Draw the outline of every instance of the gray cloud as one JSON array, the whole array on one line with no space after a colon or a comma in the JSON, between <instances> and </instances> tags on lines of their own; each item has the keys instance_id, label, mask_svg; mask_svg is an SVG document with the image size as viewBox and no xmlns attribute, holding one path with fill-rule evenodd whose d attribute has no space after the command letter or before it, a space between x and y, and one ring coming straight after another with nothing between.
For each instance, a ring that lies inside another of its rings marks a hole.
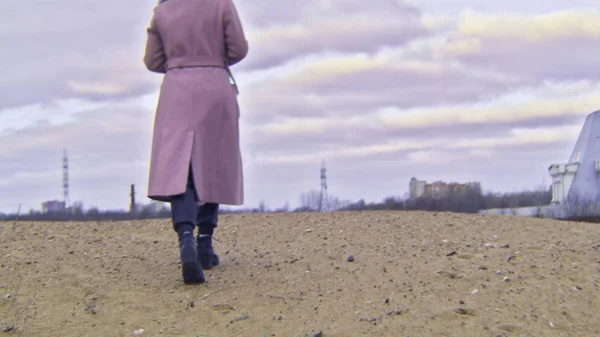
<instances>
[{"instance_id":1,"label":"gray cloud","mask_svg":"<svg viewBox=\"0 0 600 337\"><path fill-rule=\"evenodd\" d=\"M557 116L532 120L524 122L508 122L495 124L481 123L470 125L460 124L400 129L383 125L377 127L365 125L355 125L351 127L341 125L337 127L333 126L325 131L303 132L301 137L297 133L267 134L258 131L251 134L245 147L249 155L253 153L272 157L285 156L290 153L298 155L308 155L320 152L336 152L354 148L383 146L387 144L405 143L418 145L423 143L422 150L429 151L441 150L445 142L449 145L453 142L471 143L476 147L481 140L494 139L505 139L515 137L511 130L520 129L536 129L551 128L557 126L572 126L576 128L580 127L582 120L579 116ZM368 161L375 160L379 157L385 158L414 151L410 149L378 153L375 149L349 157L354 159L358 158L362 161ZM432 139L443 139L444 142L429 144ZM505 145L497 144L503 148L510 147L510 144ZM457 149L456 151L468 152L468 149ZM441 151L455 151L452 149L444 149ZM484 150L491 146L483 145Z\"/></svg>"},{"instance_id":2,"label":"gray cloud","mask_svg":"<svg viewBox=\"0 0 600 337\"><path fill-rule=\"evenodd\" d=\"M267 68L279 65L292 59L327 52L344 52L348 53L361 52L374 53L384 46L397 46L402 45L416 38L430 35L431 31L422 23L420 10L399 0L389 0L376 2L332 1L304 1L286 3L284 7L278 2L263 0L250 3L241 2L237 5L241 14L247 23L251 51L245 61L235 67L240 71ZM264 8L277 8L277 11L265 11Z\"/></svg>"},{"instance_id":3,"label":"gray cloud","mask_svg":"<svg viewBox=\"0 0 600 337\"><path fill-rule=\"evenodd\" d=\"M528 83L524 81L512 81L476 76L460 70L441 65L441 70L434 74L421 73L414 71L387 69L368 70L338 75L332 75L320 78L316 76L302 83L285 83L275 80L268 86L256 89L248 88L241 100L243 108L253 123L262 124L267 119L272 119L275 111L277 118L300 116L304 117L349 116L359 115L376 108L394 106L400 108L443 106L484 100L508 93Z\"/></svg>"},{"instance_id":4,"label":"gray cloud","mask_svg":"<svg viewBox=\"0 0 600 337\"><path fill-rule=\"evenodd\" d=\"M459 57L463 63L480 66L491 67L503 71L509 72L531 80L539 79L569 81L586 79L595 80L600 78L600 60L597 56L600 52L600 35L598 39L586 38L562 39L537 43L533 44L520 41L501 39L492 39L484 40L481 51L475 54Z\"/></svg>"},{"instance_id":5,"label":"gray cloud","mask_svg":"<svg viewBox=\"0 0 600 337\"><path fill-rule=\"evenodd\" d=\"M145 92L156 85L152 76L145 71L142 61L145 28L149 21L152 5L112 0L103 1L75 0L64 0L59 2L35 1L20 2L4 1L0 6L1 13L0 30L6 34L0 35L0 44L10 46L10 52L0 53L0 63L5 65L0 83L0 110L11 106L76 97L102 100L111 99L120 99ZM106 88L113 87L111 91L103 92L102 88L89 91L82 86L91 84Z\"/></svg>"},{"instance_id":6,"label":"gray cloud","mask_svg":"<svg viewBox=\"0 0 600 337\"><path fill-rule=\"evenodd\" d=\"M87 0L65 0L58 3L40 1L26 2L5 2L0 5L0 12L4 14L0 23L0 30L11 33L0 36L0 43L11 47L11 52L0 55L0 62L7 66L0 81L0 110L13 106L73 97L113 101L146 93L158 86L159 77L146 71L141 61L146 37L145 29L150 19L155 2L141 3L110 0L100 2ZM327 6L317 1L288 4L284 6L263 0L260 4L239 2L240 14L246 24L252 52L244 63L236 67L236 72L283 63L291 57L308 55L325 51L375 51L382 45L396 45L427 33L418 20L419 11L398 1L389 1L376 5L367 5L343 1L328 2ZM349 30L357 19L361 29ZM388 22L393 32L386 29ZM273 7L274 11L264 11ZM379 13L387 13L383 18Z\"/></svg>"},{"instance_id":7,"label":"gray cloud","mask_svg":"<svg viewBox=\"0 0 600 337\"><path fill-rule=\"evenodd\" d=\"M279 1L275 0L257 0L252 2L242 1L235 2L237 8L241 15L245 20L245 24L251 27L265 28L299 22L305 23L309 23L313 20L336 17L352 16L357 14L386 16L391 15L398 17L418 17L422 14L418 8L408 2L401 0L386 0L374 2L335 0L326 1L312 0L297 2L291 2L283 4Z\"/></svg>"},{"instance_id":8,"label":"gray cloud","mask_svg":"<svg viewBox=\"0 0 600 337\"><path fill-rule=\"evenodd\" d=\"M595 5L586 9L570 3L571 8L536 15L535 17L512 14L505 15L476 13L469 10L462 12L457 22L457 27L445 44L436 50L446 57L472 65L514 74L523 78L566 81L588 79L594 80L598 79L600 62L596 56L600 51L600 12Z\"/></svg>"}]
</instances>

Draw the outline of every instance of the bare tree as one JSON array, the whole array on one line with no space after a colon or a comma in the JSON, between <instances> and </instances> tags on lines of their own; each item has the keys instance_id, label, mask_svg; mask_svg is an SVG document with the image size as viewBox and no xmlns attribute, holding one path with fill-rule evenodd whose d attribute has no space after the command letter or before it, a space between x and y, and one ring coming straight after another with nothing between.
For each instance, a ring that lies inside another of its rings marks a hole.
<instances>
[{"instance_id":1,"label":"bare tree","mask_svg":"<svg viewBox=\"0 0 600 337\"><path fill-rule=\"evenodd\" d=\"M261 200L260 204L259 205L258 212L262 213L266 212L267 208L265 204L264 200Z\"/></svg>"},{"instance_id":2,"label":"bare tree","mask_svg":"<svg viewBox=\"0 0 600 337\"><path fill-rule=\"evenodd\" d=\"M316 190L312 190L308 192L306 192L301 194L300 199L301 209L306 210L317 210L319 209L320 197L320 192Z\"/></svg>"}]
</instances>

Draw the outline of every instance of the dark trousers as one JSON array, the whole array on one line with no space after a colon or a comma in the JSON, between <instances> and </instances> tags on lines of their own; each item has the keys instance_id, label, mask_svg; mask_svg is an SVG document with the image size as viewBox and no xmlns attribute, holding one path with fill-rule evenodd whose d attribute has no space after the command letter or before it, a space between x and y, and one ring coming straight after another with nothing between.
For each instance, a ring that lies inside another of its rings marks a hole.
<instances>
[{"instance_id":1,"label":"dark trousers","mask_svg":"<svg viewBox=\"0 0 600 337\"><path fill-rule=\"evenodd\" d=\"M198 234L213 235L214 230L218 224L218 216L219 204L213 203L206 203L198 207L198 198L195 191L192 171L190 166L185 192L179 195L173 196L171 202L171 211L174 231L178 232L178 226L183 224L194 225L198 226Z\"/></svg>"}]
</instances>

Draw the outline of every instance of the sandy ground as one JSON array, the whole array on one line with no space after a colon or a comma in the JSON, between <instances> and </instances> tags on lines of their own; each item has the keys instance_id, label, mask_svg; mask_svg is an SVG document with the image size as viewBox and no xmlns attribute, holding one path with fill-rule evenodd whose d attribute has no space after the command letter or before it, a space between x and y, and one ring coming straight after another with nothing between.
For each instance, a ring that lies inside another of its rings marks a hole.
<instances>
[{"instance_id":1,"label":"sandy ground","mask_svg":"<svg viewBox=\"0 0 600 337\"><path fill-rule=\"evenodd\" d=\"M14 228L12 222L0 222L0 320L19 329L2 335L45 336L134 336L134 332L144 328L142 336L512 336L600 336L600 225L513 217L414 212L349 212L324 214L267 214L223 215L214 240L223 264L205 273L210 281L201 285L184 285L181 278L176 237L168 220L124 222L46 223L20 222Z\"/></svg>"}]
</instances>

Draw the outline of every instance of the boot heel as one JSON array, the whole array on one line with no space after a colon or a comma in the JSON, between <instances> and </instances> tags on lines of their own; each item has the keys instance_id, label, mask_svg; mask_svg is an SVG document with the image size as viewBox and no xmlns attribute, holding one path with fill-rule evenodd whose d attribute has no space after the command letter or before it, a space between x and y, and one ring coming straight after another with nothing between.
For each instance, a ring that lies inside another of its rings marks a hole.
<instances>
[{"instance_id":1,"label":"boot heel","mask_svg":"<svg viewBox=\"0 0 600 337\"><path fill-rule=\"evenodd\" d=\"M212 236L205 236L203 237L197 237L197 260L198 262L204 270L208 270L220 264L219 256L215 252L212 246Z\"/></svg>"},{"instance_id":2,"label":"boot heel","mask_svg":"<svg viewBox=\"0 0 600 337\"><path fill-rule=\"evenodd\" d=\"M218 256L210 254L200 254L199 252L198 259L198 260L204 270L208 270L215 266L219 265L220 263Z\"/></svg>"}]
</instances>

